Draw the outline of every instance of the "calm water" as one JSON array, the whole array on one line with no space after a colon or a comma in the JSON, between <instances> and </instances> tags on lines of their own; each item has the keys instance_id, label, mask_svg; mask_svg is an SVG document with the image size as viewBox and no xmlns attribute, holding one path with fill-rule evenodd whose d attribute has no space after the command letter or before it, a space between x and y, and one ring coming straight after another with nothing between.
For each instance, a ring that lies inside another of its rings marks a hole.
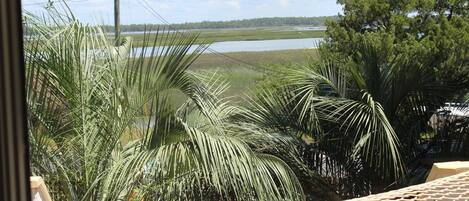
<instances>
[{"instance_id":1,"label":"calm water","mask_svg":"<svg viewBox=\"0 0 469 201\"><path fill-rule=\"evenodd\" d=\"M237 52L249 52L272 51L286 50L305 49L312 49L316 48L322 40L322 38L306 38L304 39L287 39L271 40L249 41L233 41L217 42L210 45L210 48L218 52L224 53ZM139 54L142 52L142 48L134 48L134 53ZM147 48L145 55L150 56L151 52L151 48ZM193 46L188 52L193 52L197 46ZM159 49L163 48L163 50L168 47L162 46ZM208 49L205 53L211 53Z\"/></svg>"}]
</instances>

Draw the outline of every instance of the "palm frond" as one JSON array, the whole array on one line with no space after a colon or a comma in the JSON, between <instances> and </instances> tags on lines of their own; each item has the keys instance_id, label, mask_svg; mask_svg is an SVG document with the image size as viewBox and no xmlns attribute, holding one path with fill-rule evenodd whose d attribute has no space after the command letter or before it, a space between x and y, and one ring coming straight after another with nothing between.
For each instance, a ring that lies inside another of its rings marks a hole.
<instances>
[{"instance_id":1,"label":"palm frond","mask_svg":"<svg viewBox=\"0 0 469 201\"><path fill-rule=\"evenodd\" d=\"M302 189L291 169L280 159L270 155L254 153L246 143L226 134L226 121L236 109L228 105L227 101L218 97L226 87L217 85L217 80L190 73L188 68L207 46L194 44L198 35L157 30L152 47L145 48L140 52L133 50L131 39L127 39L122 47L114 47L100 28L81 24L72 17L49 22L45 22L33 17L29 22L35 34L26 44L28 101L32 153L31 157L33 173L45 177L55 199L82 200L112 200L142 198L168 200L202 197L207 192L215 198L249 200L304 200ZM180 110L170 102L174 91L184 94L188 103ZM184 112L198 115L200 122L188 123ZM144 123L140 122L142 109L146 104L150 104L150 113L143 117Z\"/></svg>"}]
</instances>

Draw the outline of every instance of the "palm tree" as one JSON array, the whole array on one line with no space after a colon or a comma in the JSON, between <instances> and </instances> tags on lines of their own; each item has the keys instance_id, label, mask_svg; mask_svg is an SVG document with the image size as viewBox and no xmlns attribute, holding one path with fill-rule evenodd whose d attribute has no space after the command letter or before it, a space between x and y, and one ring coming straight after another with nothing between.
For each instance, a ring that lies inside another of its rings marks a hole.
<instances>
[{"instance_id":1,"label":"palm tree","mask_svg":"<svg viewBox=\"0 0 469 201\"><path fill-rule=\"evenodd\" d=\"M404 159L401 155L401 149L409 147L405 132L411 124L403 121L412 118L425 123L442 102L444 97L451 92L448 84L439 82L432 69L422 64L414 63L412 57L417 55L407 55L406 57L386 58L373 41L363 41L362 51L358 59L340 58L322 49L320 62L313 62L307 67L290 69L281 80L272 86L268 86L249 99L251 104L245 111L242 119L263 128L268 128L273 132L278 132L301 140L305 136L313 138L314 143L303 145L305 153L304 158L310 166L331 183L338 185L338 191L345 197L352 197L367 194L371 191L371 181L376 189L380 189L382 184L390 183L403 176L405 170ZM405 141L404 145L399 141Z\"/></svg>"},{"instance_id":2,"label":"palm tree","mask_svg":"<svg viewBox=\"0 0 469 201\"><path fill-rule=\"evenodd\" d=\"M406 167L417 158L421 133L426 129L428 120L447 99L452 97L458 89L457 83L449 83L441 80L430 63L419 63L419 50L412 55L389 54L387 46L392 46L392 41L379 38L364 38L358 43L360 51L346 58L329 51L325 43L320 50L320 61L312 61L308 67L293 67L280 73L282 77L273 82L248 99L250 103L239 120L251 123L270 132L278 132L284 136L298 139L302 145L303 159L309 166L335 187L342 197L355 197L383 190L388 184L400 182L406 172ZM312 142L304 144L305 135Z\"/></svg>"},{"instance_id":3,"label":"palm tree","mask_svg":"<svg viewBox=\"0 0 469 201\"><path fill-rule=\"evenodd\" d=\"M73 15L50 9L48 21L29 15L25 18L26 27L34 34L26 40L27 94L32 174L44 177L54 199L59 200L149 200L207 200L211 199L234 200L304 200L302 189L292 170L279 157L254 151L248 144L232 134L232 129L227 128L227 118L237 109L228 105L228 100L217 98L227 85L211 76L198 75L188 71L189 66L205 49L206 45L194 45L198 35L159 30L146 41L153 41L153 47L145 48L139 52L132 50L131 38L126 38L123 46L115 47L101 28L81 24ZM145 105L149 108L149 112L142 112ZM174 104L182 99L184 104Z\"/></svg>"}]
</instances>

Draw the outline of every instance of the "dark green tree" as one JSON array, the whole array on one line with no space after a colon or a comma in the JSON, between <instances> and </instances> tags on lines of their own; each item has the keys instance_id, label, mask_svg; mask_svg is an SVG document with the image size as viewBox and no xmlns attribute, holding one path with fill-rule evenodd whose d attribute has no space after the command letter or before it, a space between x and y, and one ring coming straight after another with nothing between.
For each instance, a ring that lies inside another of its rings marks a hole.
<instances>
[{"instance_id":1,"label":"dark green tree","mask_svg":"<svg viewBox=\"0 0 469 201\"><path fill-rule=\"evenodd\" d=\"M329 183L342 198L356 197L371 193L377 193L415 183L425 176L425 171L429 168L419 161L434 150L449 150L467 157L469 153L469 118L465 118L466 122L450 122L445 128L442 123L435 127L429 127L429 121L446 102L461 101L469 88L469 36L468 1L447 1L425 0L421 1L347 0L339 0L344 10L343 15L336 21L328 22L327 37L320 49L320 61L312 61L307 68L286 68L287 75L282 74L272 85L266 86L250 99L251 105L242 119L269 131L296 138L302 144L304 136L311 137L311 141L301 149L302 159L316 173ZM304 188L307 195L319 196L317 192ZM308 176L299 176L300 180L304 180ZM436 159L440 154L429 159ZM327 195L320 198L327 200ZM444 131L446 129L459 132ZM312 185L312 189L320 189Z\"/></svg>"},{"instance_id":2,"label":"dark green tree","mask_svg":"<svg viewBox=\"0 0 469 201\"><path fill-rule=\"evenodd\" d=\"M247 19L224 21L212 21L194 22L190 22L175 24L171 24L170 26L175 29L213 29L236 28L251 28L264 27L287 26L324 26L326 20L336 20L336 16L322 16L320 17L279 17L261 18ZM163 24L127 24L120 27L123 32L141 31L150 30L154 30ZM109 31L113 31L115 27L108 25L103 26L104 30Z\"/></svg>"},{"instance_id":3,"label":"dark green tree","mask_svg":"<svg viewBox=\"0 0 469 201\"><path fill-rule=\"evenodd\" d=\"M421 169L417 159L421 158L432 148L423 148L422 144L428 139L422 139L422 133L434 132L428 125L429 120L445 102L455 102L462 101L467 93L469 82L469 0L337 0L343 7L343 13L338 20L328 22L327 38L322 48L323 56L330 60L343 61L348 69L355 69L351 72L359 90L366 91L376 101L381 104L399 139L401 146L401 151L408 174L400 182L406 184L411 183L416 174L416 169ZM440 145L430 144L430 147Z\"/></svg>"},{"instance_id":4,"label":"dark green tree","mask_svg":"<svg viewBox=\"0 0 469 201\"><path fill-rule=\"evenodd\" d=\"M343 0L337 0L343 7L343 15L337 20L328 22L327 39L329 46L332 51L351 58L356 62L362 58L363 53L362 42L369 39L376 40L375 47L381 51L379 62L383 63L402 55L418 55L418 63L436 69L440 80L458 84L467 82L469 55L469 0Z\"/></svg>"}]
</instances>

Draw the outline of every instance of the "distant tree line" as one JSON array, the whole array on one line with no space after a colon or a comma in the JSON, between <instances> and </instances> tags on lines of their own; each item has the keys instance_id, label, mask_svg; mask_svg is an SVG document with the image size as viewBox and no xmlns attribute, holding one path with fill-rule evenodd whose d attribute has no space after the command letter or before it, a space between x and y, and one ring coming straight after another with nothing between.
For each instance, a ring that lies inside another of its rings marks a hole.
<instances>
[{"instance_id":1,"label":"distant tree line","mask_svg":"<svg viewBox=\"0 0 469 201\"><path fill-rule=\"evenodd\" d=\"M241 20L221 21L210 21L196 22L176 24L171 24L171 27L177 29L208 29L231 28L246 28L261 27L284 26L323 26L327 20L335 20L338 18L335 16L323 16L319 17L279 17L265 18L245 19ZM130 24L128 25L121 25L121 29L123 32L152 30L163 24ZM107 25L103 27L107 31L113 31L114 27L110 25Z\"/></svg>"}]
</instances>

